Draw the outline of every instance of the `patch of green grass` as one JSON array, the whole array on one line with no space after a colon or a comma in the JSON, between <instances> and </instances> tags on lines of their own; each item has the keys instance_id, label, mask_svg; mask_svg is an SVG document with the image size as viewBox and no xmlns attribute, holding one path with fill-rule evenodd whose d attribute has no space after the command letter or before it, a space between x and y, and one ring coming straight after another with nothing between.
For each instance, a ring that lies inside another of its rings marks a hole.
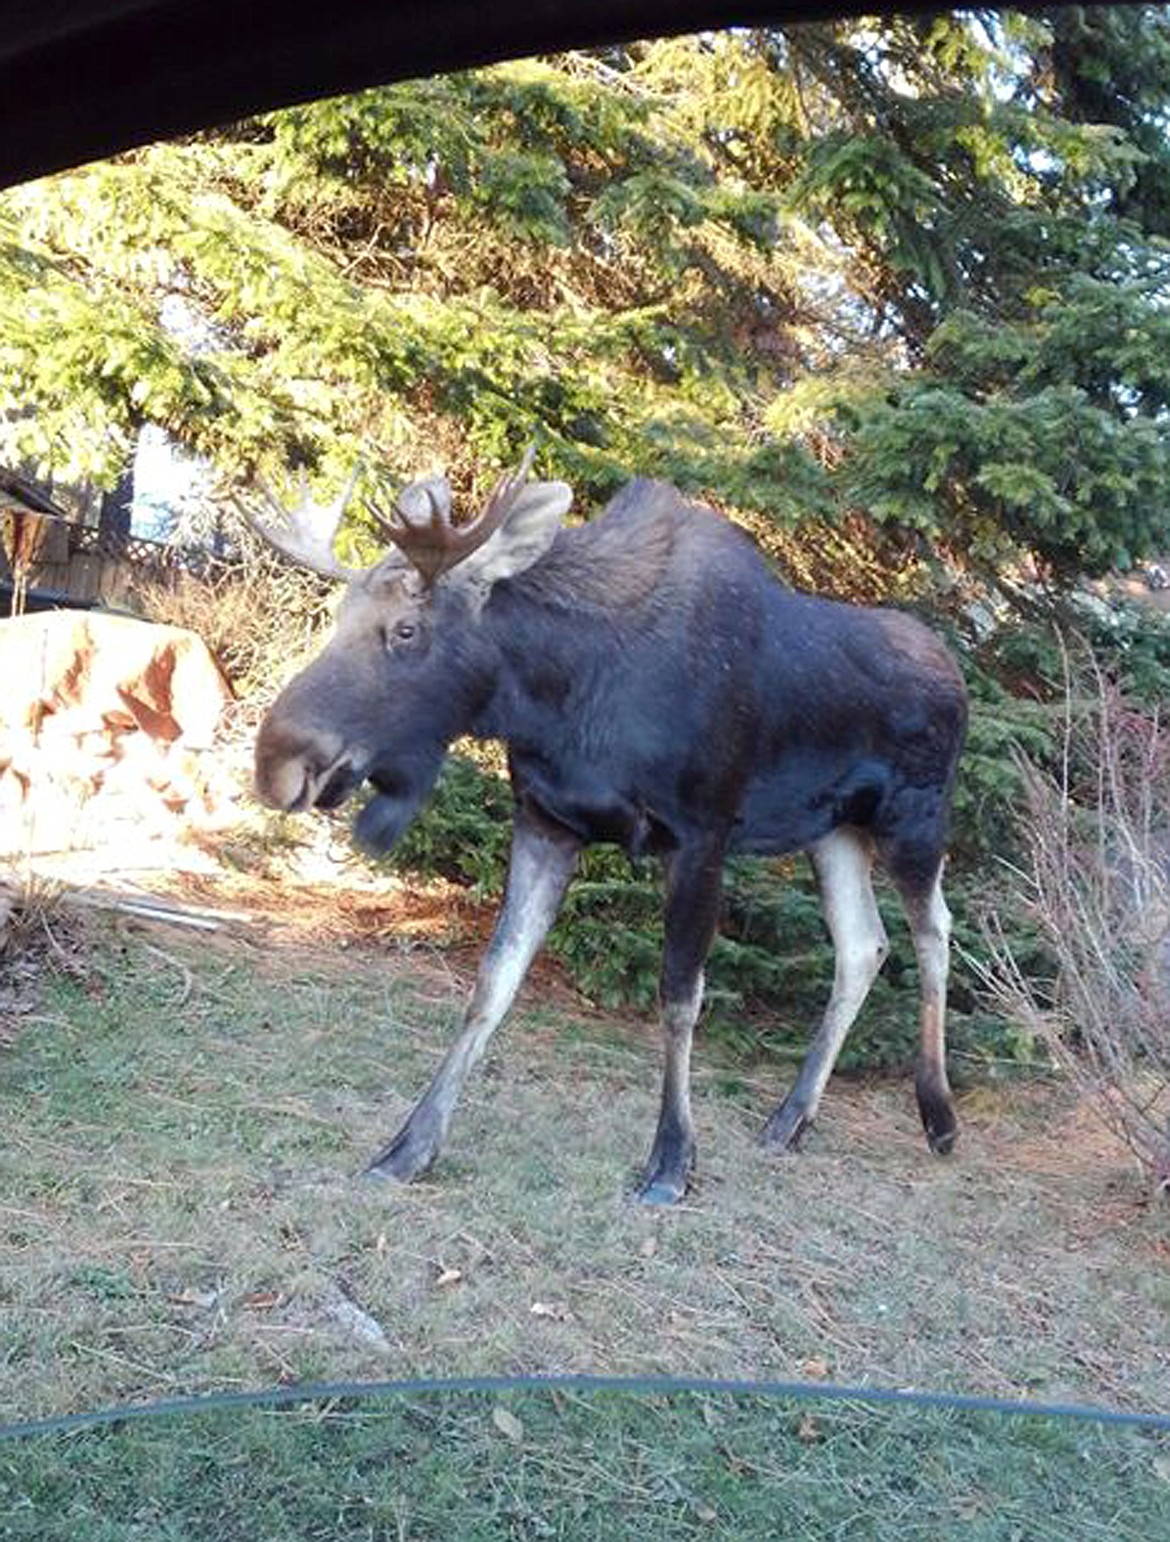
<instances>
[{"instance_id":1,"label":"patch of green grass","mask_svg":"<svg viewBox=\"0 0 1170 1542\"><path fill-rule=\"evenodd\" d=\"M448 1393L267 1410L216 1411L31 1439L0 1448L0 1534L14 1542L237 1542L362 1542L398 1538L493 1542L517 1538L630 1539L863 1537L876 1542L956 1538L1048 1542L1095 1538L1136 1542L1170 1535L1170 1438L1072 1421L728 1396L525 1391L505 1395Z\"/></svg>"}]
</instances>

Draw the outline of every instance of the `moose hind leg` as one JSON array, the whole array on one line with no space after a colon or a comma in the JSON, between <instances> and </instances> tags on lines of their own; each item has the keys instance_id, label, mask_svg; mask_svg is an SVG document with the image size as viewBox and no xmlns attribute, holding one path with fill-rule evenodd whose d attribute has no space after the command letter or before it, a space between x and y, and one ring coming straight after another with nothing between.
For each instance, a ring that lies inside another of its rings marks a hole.
<instances>
[{"instance_id":1,"label":"moose hind leg","mask_svg":"<svg viewBox=\"0 0 1170 1542\"><path fill-rule=\"evenodd\" d=\"M888 952L888 939L875 902L872 885L873 846L866 834L848 827L839 827L809 852L820 886L822 903L835 950L835 974L830 1000L794 1086L769 1119L761 1135L761 1144L775 1150L795 1147L814 1120L828 1080L846 1036L864 1002Z\"/></svg>"},{"instance_id":2,"label":"moose hind leg","mask_svg":"<svg viewBox=\"0 0 1170 1542\"><path fill-rule=\"evenodd\" d=\"M520 808L517 812L504 903L479 971L460 1035L445 1056L429 1086L394 1139L375 1158L366 1170L368 1176L409 1180L428 1170L440 1151L462 1086L508 1011L530 965L551 926L575 867L581 844L577 838Z\"/></svg>"},{"instance_id":3,"label":"moose hind leg","mask_svg":"<svg viewBox=\"0 0 1170 1542\"><path fill-rule=\"evenodd\" d=\"M660 986L660 1004L664 1051L664 1071L660 1111L654 1141L637 1197L643 1204L671 1205L683 1197L695 1159L695 1140L690 1098L690 1066L694 1027L700 1014L703 992L703 965L715 933L721 885L723 846L713 842L708 846L674 853L668 864L663 965Z\"/></svg>"},{"instance_id":4,"label":"moose hind leg","mask_svg":"<svg viewBox=\"0 0 1170 1542\"><path fill-rule=\"evenodd\" d=\"M953 1096L948 1081L945 1054L945 1021L951 917L941 889L941 861L928 885L895 875L910 925L919 969L920 1009L920 1046L915 1079L917 1104L930 1149L938 1155L950 1154L956 1142L958 1126Z\"/></svg>"}]
</instances>

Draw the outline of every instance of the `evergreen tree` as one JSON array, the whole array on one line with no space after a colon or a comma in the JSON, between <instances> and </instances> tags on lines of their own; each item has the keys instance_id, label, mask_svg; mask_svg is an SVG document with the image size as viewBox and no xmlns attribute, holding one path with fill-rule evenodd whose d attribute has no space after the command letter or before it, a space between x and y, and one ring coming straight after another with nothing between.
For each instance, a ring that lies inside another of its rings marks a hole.
<instances>
[{"instance_id":1,"label":"evergreen tree","mask_svg":"<svg viewBox=\"0 0 1170 1542\"><path fill-rule=\"evenodd\" d=\"M489 480L536 434L543 472L567 476L588 505L633 471L665 476L742 514L785 526L864 514L902 540L914 532L982 563L1030 550L1059 574L1100 570L1170 541L1170 247L1166 115L1170 102L1170 22L1164 6L910 17L707 35L527 61L301 106L10 191L0 199L0 458L69 480L116 480L144 423L157 425L237 485L261 471L278 482L305 468L324 490L361 454L366 490L443 461L462 490Z\"/></svg>"}]
</instances>

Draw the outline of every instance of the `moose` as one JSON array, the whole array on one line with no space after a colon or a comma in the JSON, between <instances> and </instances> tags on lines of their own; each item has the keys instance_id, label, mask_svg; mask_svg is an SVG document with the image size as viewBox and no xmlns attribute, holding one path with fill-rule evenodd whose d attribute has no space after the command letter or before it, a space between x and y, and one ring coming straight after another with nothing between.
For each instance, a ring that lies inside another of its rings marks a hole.
<instances>
[{"instance_id":1,"label":"moose","mask_svg":"<svg viewBox=\"0 0 1170 1542\"><path fill-rule=\"evenodd\" d=\"M515 803L510 864L503 902L458 1036L400 1131L366 1171L406 1181L428 1170L441 1150L461 1088L506 1014L555 917L583 846L600 841L663 858L665 922L659 998L665 1062L658 1127L636 1197L650 1205L674 1204L685 1194L696 1158L689 1071L706 957L717 929L723 862L728 854L809 854L836 956L831 997L794 1085L763 1127L762 1144L775 1150L795 1147L815 1117L834 1062L889 949L871 884L875 862L889 873L907 912L919 969L920 1046L914 1084L929 1148L949 1153L958 1129L945 1063L945 1013L950 917L940 885L952 787L966 729L966 690L954 660L930 630L905 612L815 598L783 587L745 532L664 482L632 480L591 523L563 526L573 493L562 481L529 481L532 451L515 474L502 478L476 518L456 521L447 480L429 476L399 493L390 516L369 509L388 551L373 567L350 571L333 554L334 537L354 484L329 506L308 498L286 512L266 485L262 492L277 519L252 517L263 535L284 555L347 584L331 641L281 692L260 727L254 756L257 794L285 812L336 808L367 782L373 791L354 822L355 840L370 852L388 851L428 800L451 742L462 735L505 742Z\"/></svg>"}]
</instances>

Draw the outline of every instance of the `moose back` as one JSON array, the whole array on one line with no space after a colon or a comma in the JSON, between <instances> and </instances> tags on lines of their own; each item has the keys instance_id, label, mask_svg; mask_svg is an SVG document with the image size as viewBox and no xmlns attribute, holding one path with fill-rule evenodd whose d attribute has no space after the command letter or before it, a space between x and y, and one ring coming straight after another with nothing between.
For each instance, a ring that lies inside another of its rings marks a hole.
<instances>
[{"instance_id":1,"label":"moose back","mask_svg":"<svg viewBox=\"0 0 1170 1542\"><path fill-rule=\"evenodd\" d=\"M428 1169L441 1149L462 1084L505 1014L554 917L583 845L602 841L663 858L666 934L659 987L666 1067L657 1129L638 1195L646 1203L672 1203L684 1194L696 1154L689 1091L692 1035L701 1006L704 962L716 931L723 861L729 853L810 854L837 958L831 997L794 1086L767 1121L761 1139L772 1148L794 1147L814 1117L840 1047L888 951L871 884L875 862L887 869L906 906L921 977L916 1098L931 1149L950 1151L957 1127L945 1066L944 1020L950 919L940 886L952 786L966 728L966 693L956 664L930 630L898 610L856 607L792 592L778 584L745 534L663 483L632 481L591 524L563 527L572 494L562 482L527 483L527 462L468 524L453 521L450 488L438 477L408 487L382 526L389 550L371 569L347 571L332 556L332 538L346 499L320 509L309 500L263 533L286 554L348 583L332 641L282 692L262 724L255 751L258 793L279 810L336 807L366 782L374 789L354 828L366 848L388 850L428 799L451 741L462 734L505 741L516 805L505 899L459 1035L407 1121L368 1171L407 1180Z\"/></svg>"}]
</instances>

